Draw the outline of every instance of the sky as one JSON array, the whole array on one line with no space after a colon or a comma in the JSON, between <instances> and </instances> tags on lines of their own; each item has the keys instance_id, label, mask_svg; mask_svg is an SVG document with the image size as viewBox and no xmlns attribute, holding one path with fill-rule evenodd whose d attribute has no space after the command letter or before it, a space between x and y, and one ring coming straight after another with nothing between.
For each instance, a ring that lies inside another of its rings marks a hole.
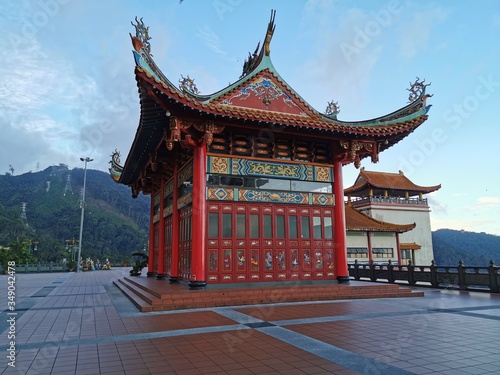
<instances>
[{"instance_id":1,"label":"sky","mask_svg":"<svg viewBox=\"0 0 500 375\"><path fill-rule=\"evenodd\" d=\"M131 23L137 15L149 28L151 51L158 66L172 83L189 74L203 95L216 92L239 79L245 58L263 40L272 9L276 10L276 28L271 45L271 60L282 78L317 111L324 112L328 101L337 101L340 107L339 119L346 121L366 120L390 113L408 104L409 84L419 78L429 84L426 93L431 93L429 119L405 139L382 153L377 165L365 158L360 165L367 170L396 173L400 170L418 186L442 185L441 189L428 195L432 230L447 228L500 235L500 189L499 154L500 126L497 114L500 102L500 2L496 0L471 2L463 0L375 0L367 1L303 0L84 0L3 0L0 4L0 173L18 174L38 171L63 162L71 168L83 168L80 156L93 158L87 168L107 171L111 153L117 148L125 161L139 122L139 102L134 74L134 63L129 33L136 33ZM345 188L353 184L359 172L351 163L343 169Z\"/></svg>"}]
</instances>

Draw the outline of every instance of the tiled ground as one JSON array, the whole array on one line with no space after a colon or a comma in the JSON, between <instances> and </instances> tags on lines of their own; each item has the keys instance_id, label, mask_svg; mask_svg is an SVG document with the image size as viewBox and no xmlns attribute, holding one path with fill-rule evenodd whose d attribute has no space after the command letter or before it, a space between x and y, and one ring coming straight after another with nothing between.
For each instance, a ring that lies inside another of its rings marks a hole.
<instances>
[{"instance_id":1,"label":"tiled ground","mask_svg":"<svg viewBox=\"0 0 500 375\"><path fill-rule=\"evenodd\" d=\"M334 301L212 308L149 313L141 313L112 284L112 280L122 276L127 270L117 269L112 271L98 271L81 273L19 274L16 278L16 316L7 311L7 275L0 276L0 306L3 316L0 320L0 346L3 350L0 360L0 372L7 374L208 374L434 374L500 374L500 295L427 289L424 298L402 298ZM15 341L15 367L8 366L10 341ZM15 332L9 330L8 319L15 317ZM15 333L15 339L9 339L9 334Z\"/></svg>"}]
</instances>

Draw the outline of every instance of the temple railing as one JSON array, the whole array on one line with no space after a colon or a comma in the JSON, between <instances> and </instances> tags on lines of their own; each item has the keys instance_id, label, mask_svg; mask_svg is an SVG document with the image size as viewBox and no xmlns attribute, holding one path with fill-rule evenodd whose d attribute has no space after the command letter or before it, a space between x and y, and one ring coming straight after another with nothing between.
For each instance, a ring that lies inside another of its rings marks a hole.
<instances>
[{"instance_id":1,"label":"temple railing","mask_svg":"<svg viewBox=\"0 0 500 375\"><path fill-rule=\"evenodd\" d=\"M42 263L20 264L16 264L15 269L16 274L19 273L29 273L52 272L64 272L68 271L68 264L49 262L51 263ZM3 266L0 266L0 272L4 272Z\"/></svg>"},{"instance_id":2,"label":"temple railing","mask_svg":"<svg viewBox=\"0 0 500 375\"><path fill-rule=\"evenodd\" d=\"M421 198L423 199L415 198L389 197L381 196L367 196L356 199L354 197L350 200L354 206L365 203L388 203L395 204L393 203L399 204L422 205L428 205L427 198Z\"/></svg>"},{"instance_id":3,"label":"temple railing","mask_svg":"<svg viewBox=\"0 0 500 375\"><path fill-rule=\"evenodd\" d=\"M348 264L349 275L356 280L377 282L378 281L392 283L406 283L411 286L428 286L436 288L451 288L463 290L489 291L495 293L500 293L500 267L494 265L494 261L490 261L490 267L464 266L461 260L458 266L436 266L434 260L430 266L404 265L393 265L390 260L387 264L360 264L356 260L354 264Z\"/></svg>"}]
</instances>

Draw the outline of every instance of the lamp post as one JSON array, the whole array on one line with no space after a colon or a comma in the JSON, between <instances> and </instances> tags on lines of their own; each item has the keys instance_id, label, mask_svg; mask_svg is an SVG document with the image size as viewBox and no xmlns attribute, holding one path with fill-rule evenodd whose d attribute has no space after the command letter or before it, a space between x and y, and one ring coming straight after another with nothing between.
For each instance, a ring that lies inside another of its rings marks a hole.
<instances>
[{"instance_id":1,"label":"lamp post","mask_svg":"<svg viewBox=\"0 0 500 375\"><path fill-rule=\"evenodd\" d=\"M87 163L92 161L94 160L88 157L84 157L86 158L80 158L81 161L84 161L84 175L83 188L81 204L81 212L80 231L79 235L78 252L78 256L76 262L77 272L80 272L80 264L81 252L82 242L83 226L84 216L85 200L86 178Z\"/></svg>"}]
</instances>

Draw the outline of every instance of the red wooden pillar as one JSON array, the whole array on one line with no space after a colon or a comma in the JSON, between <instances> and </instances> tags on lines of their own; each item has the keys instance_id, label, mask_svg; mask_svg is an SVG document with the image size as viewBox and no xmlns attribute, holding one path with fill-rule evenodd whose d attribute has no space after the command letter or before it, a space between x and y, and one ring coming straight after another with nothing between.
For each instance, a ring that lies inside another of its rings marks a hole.
<instances>
[{"instance_id":1,"label":"red wooden pillar","mask_svg":"<svg viewBox=\"0 0 500 375\"><path fill-rule=\"evenodd\" d=\"M349 283L350 277L349 277L347 260L346 237L345 207L344 202L344 195L342 171L342 162L338 160L334 160L334 199L335 203L334 210L334 246L335 268L336 278L339 283Z\"/></svg>"},{"instance_id":2,"label":"red wooden pillar","mask_svg":"<svg viewBox=\"0 0 500 375\"><path fill-rule=\"evenodd\" d=\"M154 195L155 194L151 193L151 197L150 220L149 242L148 261L148 269L147 276L153 276L155 275L154 264L154 224L153 220L154 214Z\"/></svg>"},{"instance_id":3,"label":"red wooden pillar","mask_svg":"<svg viewBox=\"0 0 500 375\"><path fill-rule=\"evenodd\" d=\"M401 264L401 254L400 243L399 234L400 233L396 232L396 243L397 261L400 266Z\"/></svg>"},{"instance_id":4,"label":"red wooden pillar","mask_svg":"<svg viewBox=\"0 0 500 375\"><path fill-rule=\"evenodd\" d=\"M160 190L159 195L160 193L159 226L159 231L158 264L158 268L156 278L159 279L163 279L165 266L164 262L165 256L164 258L165 248L165 222L163 213L164 209L164 180L161 176Z\"/></svg>"},{"instance_id":5,"label":"red wooden pillar","mask_svg":"<svg viewBox=\"0 0 500 375\"><path fill-rule=\"evenodd\" d=\"M373 261L372 245L371 242L371 232L367 232L367 239L368 239L367 243L368 247L368 255L369 263L371 264Z\"/></svg>"},{"instance_id":6,"label":"red wooden pillar","mask_svg":"<svg viewBox=\"0 0 500 375\"><path fill-rule=\"evenodd\" d=\"M189 285L191 289L203 289L206 285L206 235L207 219L206 196L206 147L204 143L201 146L195 147L193 151L193 179L192 202L192 245L191 268L191 279Z\"/></svg>"},{"instance_id":7,"label":"red wooden pillar","mask_svg":"<svg viewBox=\"0 0 500 375\"><path fill-rule=\"evenodd\" d=\"M178 206L178 169L177 160L174 160L174 171L173 189L172 216L172 243L171 272L169 276L169 281L172 283L178 283L179 261L179 214L177 206Z\"/></svg>"}]
</instances>

